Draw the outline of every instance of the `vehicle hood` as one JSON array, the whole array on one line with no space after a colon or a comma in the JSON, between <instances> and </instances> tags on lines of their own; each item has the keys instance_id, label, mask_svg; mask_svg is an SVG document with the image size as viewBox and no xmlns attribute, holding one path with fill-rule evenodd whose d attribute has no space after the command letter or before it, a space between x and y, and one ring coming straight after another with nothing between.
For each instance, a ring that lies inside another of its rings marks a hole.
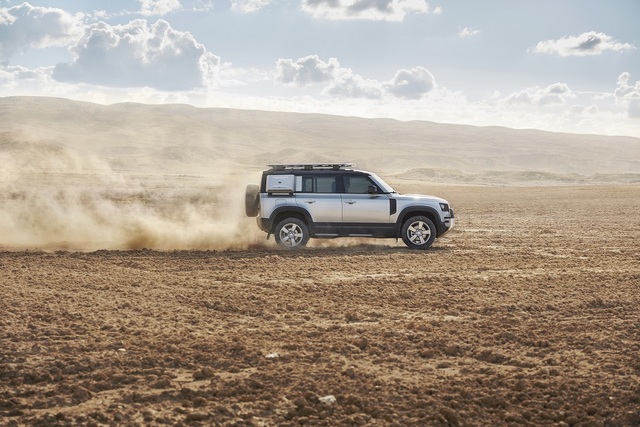
<instances>
[{"instance_id":1,"label":"vehicle hood","mask_svg":"<svg viewBox=\"0 0 640 427\"><path fill-rule=\"evenodd\" d=\"M400 201L417 202L423 201L426 202L445 203L449 203L444 199L430 195L408 194L397 194L393 196L393 198Z\"/></svg>"}]
</instances>

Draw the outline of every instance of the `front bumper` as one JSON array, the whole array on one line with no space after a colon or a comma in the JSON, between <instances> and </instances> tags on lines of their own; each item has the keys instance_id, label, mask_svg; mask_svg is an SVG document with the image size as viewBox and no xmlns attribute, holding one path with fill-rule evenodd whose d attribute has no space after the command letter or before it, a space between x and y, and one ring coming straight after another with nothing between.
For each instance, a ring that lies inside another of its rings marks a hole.
<instances>
[{"instance_id":1,"label":"front bumper","mask_svg":"<svg viewBox=\"0 0 640 427\"><path fill-rule=\"evenodd\" d=\"M440 234L442 235L454 228L455 222L455 216L454 211L451 207L449 210L450 216L444 218L445 230Z\"/></svg>"}]
</instances>

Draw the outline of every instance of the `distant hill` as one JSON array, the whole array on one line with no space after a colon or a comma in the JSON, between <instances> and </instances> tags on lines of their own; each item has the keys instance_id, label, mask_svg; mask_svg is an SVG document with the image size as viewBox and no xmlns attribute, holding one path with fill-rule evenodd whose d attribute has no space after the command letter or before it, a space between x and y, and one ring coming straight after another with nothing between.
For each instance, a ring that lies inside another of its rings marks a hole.
<instances>
[{"instance_id":1,"label":"distant hill","mask_svg":"<svg viewBox=\"0 0 640 427\"><path fill-rule=\"evenodd\" d=\"M271 163L349 161L384 174L446 182L477 182L502 184L523 179L534 182L539 179L561 182L595 182L599 176L608 182L637 182L640 171L640 138L555 133L535 130L517 130L499 127L480 127L417 121L405 122L389 119L370 119L324 115L192 107L185 105L147 105L126 103L109 106L54 98L26 97L0 97L0 159L4 164L37 165L39 170L81 167L99 170L102 164L116 171L155 174L177 174L186 173L206 175L226 166L257 171Z\"/></svg>"}]
</instances>

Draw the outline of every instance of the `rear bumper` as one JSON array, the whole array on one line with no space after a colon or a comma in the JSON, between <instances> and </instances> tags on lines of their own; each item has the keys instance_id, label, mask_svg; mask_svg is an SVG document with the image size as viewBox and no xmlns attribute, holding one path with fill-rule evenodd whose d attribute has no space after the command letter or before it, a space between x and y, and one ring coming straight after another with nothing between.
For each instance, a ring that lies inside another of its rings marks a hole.
<instances>
[{"instance_id":1,"label":"rear bumper","mask_svg":"<svg viewBox=\"0 0 640 427\"><path fill-rule=\"evenodd\" d=\"M270 219L261 218L259 215L256 219L258 227L263 231L269 233L271 232L272 222Z\"/></svg>"}]
</instances>

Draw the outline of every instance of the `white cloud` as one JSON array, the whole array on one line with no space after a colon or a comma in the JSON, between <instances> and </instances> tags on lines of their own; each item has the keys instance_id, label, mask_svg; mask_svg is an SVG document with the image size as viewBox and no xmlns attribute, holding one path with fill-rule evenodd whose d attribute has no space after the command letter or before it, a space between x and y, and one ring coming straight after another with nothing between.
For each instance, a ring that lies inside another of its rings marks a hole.
<instances>
[{"instance_id":1,"label":"white cloud","mask_svg":"<svg viewBox=\"0 0 640 427\"><path fill-rule=\"evenodd\" d=\"M539 42L532 51L538 53L556 54L563 57L572 56L588 56L599 55L606 51L611 51L620 52L634 48L634 46L628 43L622 43L615 40L610 36L600 32L590 31L577 36L569 36L556 40L548 40Z\"/></svg>"},{"instance_id":2,"label":"white cloud","mask_svg":"<svg viewBox=\"0 0 640 427\"><path fill-rule=\"evenodd\" d=\"M22 66L0 66L0 96L40 96L69 97L72 89L69 85L64 86L52 80L51 75L53 67L39 67L34 69L30 69Z\"/></svg>"},{"instance_id":3,"label":"white cloud","mask_svg":"<svg viewBox=\"0 0 640 427\"><path fill-rule=\"evenodd\" d=\"M586 107L582 105L573 105L569 110L570 113L574 115L580 115L584 116L589 115L593 116L599 114L600 110L598 106L594 104L591 105Z\"/></svg>"},{"instance_id":4,"label":"white cloud","mask_svg":"<svg viewBox=\"0 0 640 427\"><path fill-rule=\"evenodd\" d=\"M55 80L70 82L79 82L118 87L152 87L165 90L185 90L203 86L208 78L212 77L220 63L220 59L211 53L188 32L182 32L172 29L168 22L161 20L150 26L146 20L138 19L123 25L111 25L101 22L87 26L83 37L71 50L73 57L72 62L56 64L53 74Z\"/></svg>"},{"instance_id":5,"label":"white cloud","mask_svg":"<svg viewBox=\"0 0 640 427\"><path fill-rule=\"evenodd\" d=\"M423 0L303 0L302 7L304 11L313 16L319 18L341 20L354 20L356 19L367 20L402 21L407 14L424 13L428 13L429 9L428 3Z\"/></svg>"},{"instance_id":6,"label":"white cloud","mask_svg":"<svg viewBox=\"0 0 640 427\"><path fill-rule=\"evenodd\" d=\"M214 9L213 0L195 0L191 1L183 0L183 4L186 3L190 3L189 6L184 6L185 10L196 12L209 12Z\"/></svg>"},{"instance_id":7,"label":"white cloud","mask_svg":"<svg viewBox=\"0 0 640 427\"><path fill-rule=\"evenodd\" d=\"M231 8L235 11L241 13L251 13L261 9L270 4L272 0L231 0Z\"/></svg>"},{"instance_id":8,"label":"white cloud","mask_svg":"<svg viewBox=\"0 0 640 427\"><path fill-rule=\"evenodd\" d=\"M15 54L31 48L43 48L53 46L62 46L68 44L72 40L80 36L82 31L81 14L73 15L59 9L33 6L25 2L18 6L7 8L0 8L0 61L6 61Z\"/></svg>"},{"instance_id":9,"label":"white cloud","mask_svg":"<svg viewBox=\"0 0 640 427\"><path fill-rule=\"evenodd\" d=\"M278 59L276 67L276 77L279 82L300 87L316 84L326 84L322 93L341 98L357 98L380 99L387 95L398 98L409 99L418 99L435 88L435 79L429 71L422 67L417 67L410 70L402 69L397 71L393 79L385 82L370 79L366 79L347 68L342 67L336 58L331 58L326 62L322 60L315 54L295 60L287 59Z\"/></svg>"},{"instance_id":10,"label":"white cloud","mask_svg":"<svg viewBox=\"0 0 640 427\"><path fill-rule=\"evenodd\" d=\"M136 0L140 7L136 9L122 9L118 10L112 9L108 10L94 10L91 12L87 12L85 22L107 21L114 18L121 18L126 16L130 16L159 17L175 13L207 13L213 10L213 0Z\"/></svg>"},{"instance_id":11,"label":"white cloud","mask_svg":"<svg viewBox=\"0 0 640 427\"><path fill-rule=\"evenodd\" d=\"M336 73L340 68L340 64L336 58L330 58L328 62L324 62L316 55L311 55L294 61L290 59L279 59L276 64L277 72L277 77L280 82L287 84L293 84L299 86L305 86L311 84L331 81L336 77Z\"/></svg>"},{"instance_id":12,"label":"white cloud","mask_svg":"<svg viewBox=\"0 0 640 427\"><path fill-rule=\"evenodd\" d=\"M353 74L350 69L348 72L343 73L330 84L322 93L340 98L355 98L382 99L383 93L382 84L375 80L368 80L356 74Z\"/></svg>"},{"instance_id":13,"label":"white cloud","mask_svg":"<svg viewBox=\"0 0 640 427\"><path fill-rule=\"evenodd\" d=\"M182 6L179 0L137 0L140 2L141 6L139 13L146 16L162 16L175 11L180 10Z\"/></svg>"},{"instance_id":14,"label":"white cloud","mask_svg":"<svg viewBox=\"0 0 640 427\"><path fill-rule=\"evenodd\" d=\"M432 13L436 15L438 15L442 14L443 10L442 11L442 7L438 6L436 7L435 7Z\"/></svg>"},{"instance_id":15,"label":"white cloud","mask_svg":"<svg viewBox=\"0 0 640 427\"><path fill-rule=\"evenodd\" d=\"M636 81L634 85L629 85L630 79L630 73L624 71L618 78L617 82L617 86L614 94L617 99L634 98L640 96L640 80Z\"/></svg>"},{"instance_id":16,"label":"white cloud","mask_svg":"<svg viewBox=\"0 0 640 427\"><path fill-rule=\"evenodd\" d=\"M458 34L458 35L460 38L464 38L476 35L480 33L480 31L478 30L476 30L470 27L464 27Z\"/></svg>"},{"instance_id":17,"label":"white cloud","mask_svg":"<svg viewBox=\"0 0 640 427\"><path fill-rule=\"evenodd\" d=\"M618 77L616 89L614 93L617 102L625 106L629 118L640 118L640 80L636 81L634 85L630 85L630 75L628 72L624 72Z\"/></svg>"},{"instance_id":18,"label":"white cloud","mask_svg":"<svg viewBox=\"0 0 640 427\"><path fill-rule=\"evenodd\" d=\"M402 69L397 71L393 79L385 84L386 90L396 97L406 99L418 99L434 89L436 85L435 79L431 72L424 68L419 66L410 70Z\"/></svg>"},{"instance_id":19,"label":"white cloud","mask_svg":"<svg viewBox=\"0 0 640 427\"><path fill-rule=\"evenodd\" d=\"M16 83L20 80L36 80L42 78L43 74L37 70L33 70L20 66L8 66L0 68L0 82L3 85L12 85Z\"/></svg>"},{"instance_id":20,"label":"white cloud","mask_svg":"<svg viewBox=\"0 0 640 427\"><path fill-rule=\"evenodd\" d=\"M567 103L567 99L575 96L566 83L560 83L558 82L543 88L538 87L528 88L518 92L513 93L505 98L505 103L512 105L533 105L542 106L563 105Z\"/></svg>"}]
</instances>

